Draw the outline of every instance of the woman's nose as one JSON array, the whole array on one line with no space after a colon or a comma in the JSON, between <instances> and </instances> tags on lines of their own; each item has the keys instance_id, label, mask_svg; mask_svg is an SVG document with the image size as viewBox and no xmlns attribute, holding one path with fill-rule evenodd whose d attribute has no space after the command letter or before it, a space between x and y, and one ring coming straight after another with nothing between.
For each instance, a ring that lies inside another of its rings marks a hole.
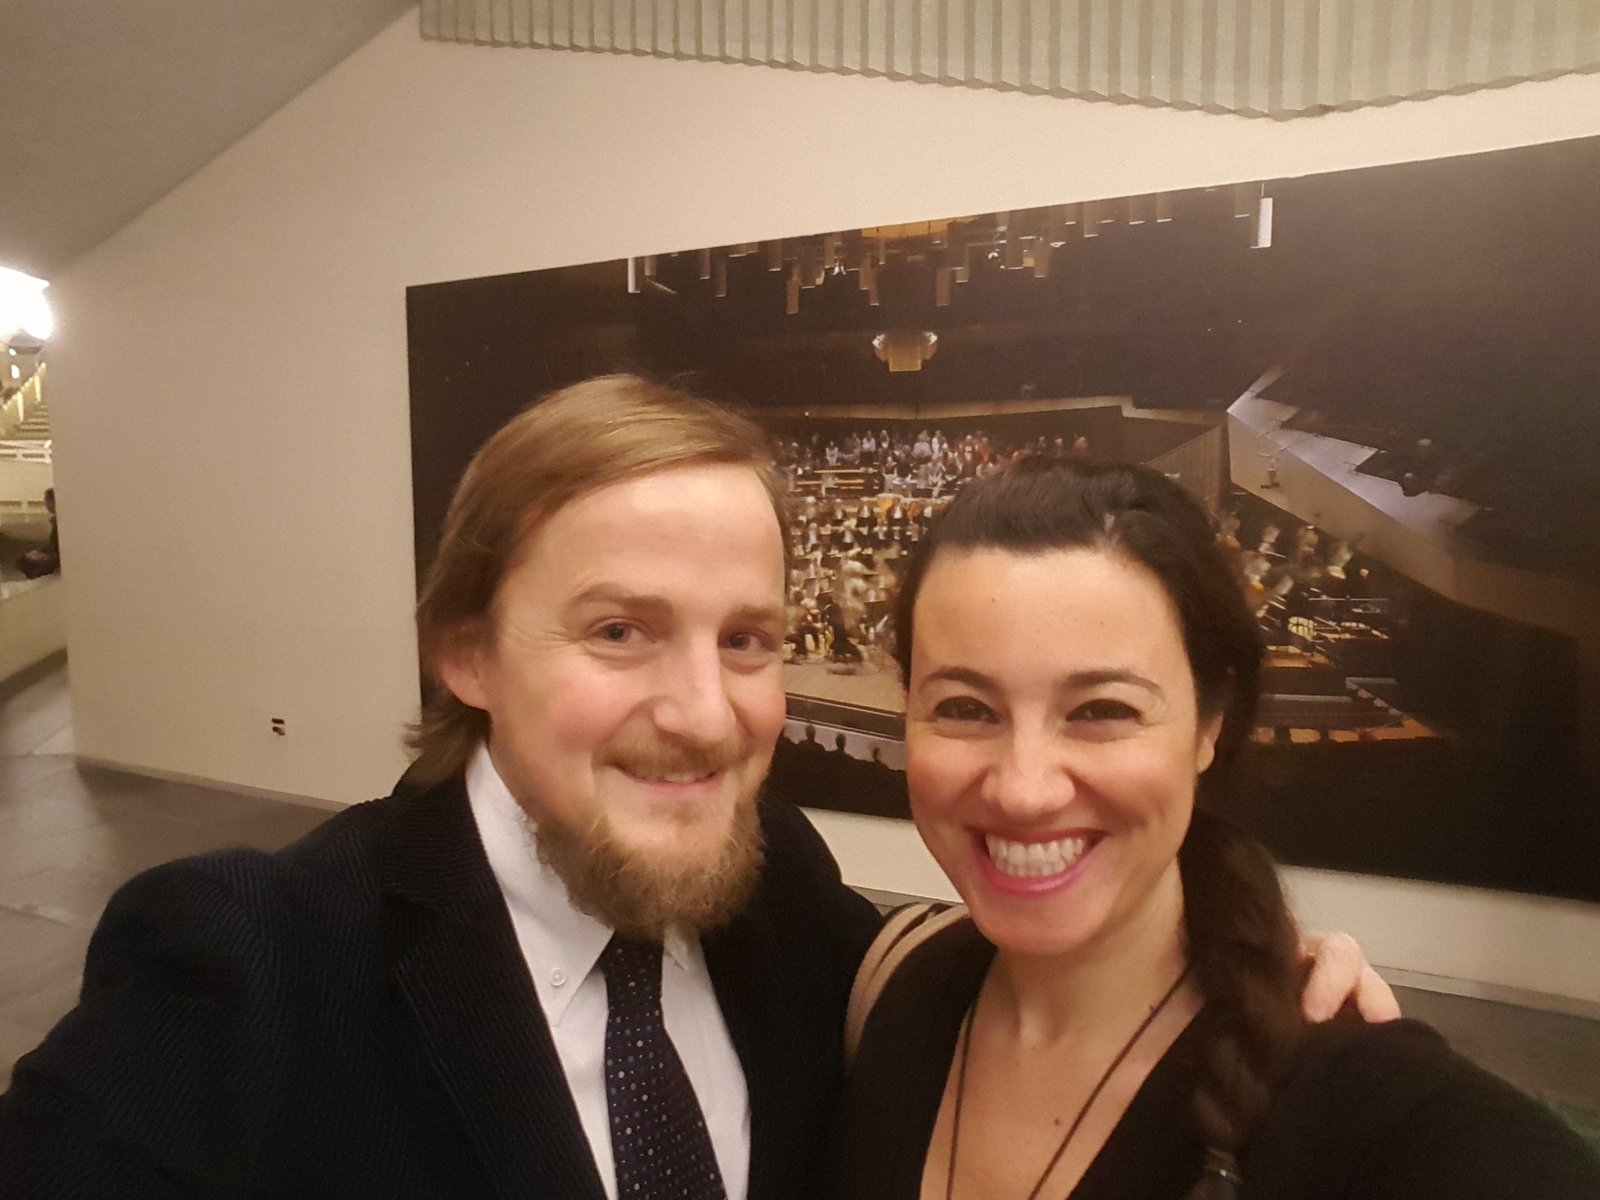
<instances>
[{"instance_id":1,"label":"woman's nose","mask_svg":"<svg viewBox=\"0 0 1600 1200\"><path fill-rule=\"evenodd\" d=\"M997 758L984 779L983 798L1011 817L1026 820L1067 806L1076 793L1068 755L1058 739L1041 730L1017 730L1003 741Z\"/></svg>"}]
</instances>

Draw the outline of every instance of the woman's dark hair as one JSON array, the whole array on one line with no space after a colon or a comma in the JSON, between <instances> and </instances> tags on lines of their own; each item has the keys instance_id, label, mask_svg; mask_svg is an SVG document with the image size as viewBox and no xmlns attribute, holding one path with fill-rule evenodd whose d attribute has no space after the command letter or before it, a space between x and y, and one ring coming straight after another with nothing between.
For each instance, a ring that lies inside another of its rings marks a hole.
<instances>
[{"instance_id":1,"label":"woman's dark hair","mask_svg":"<svg viewBox=\"0 0 1600 1200\"><path fill-rule=\"evenodd\" d=\"M1187 954L1207 1007L1211 1037L1193 1109L1207 1149L1204 1173L1191 1198L1231 1195L1237 1175L1237 1157L1266 1110L1272 1087L1293 1059L1303 1028L1298 1009L1301 983L1296 934L1272 862L1263 849L1221 816L1241 752L1251 736L1261 671L1262 641L1233 566L1218 545L1210 515L1187 491L1157 471L1137 465L1030 458L1001 474L969 482L924 537L902 575L895 610L894 656L909 687L916 602L929 567L945 549L993 549L1023 555L1078 549L1100 550L1141 564L1158 579L1176 611L1202 717L1223 717L1212 764L1197 786L1197 810L1179 853Z\"/></svg>"}]
</instances>

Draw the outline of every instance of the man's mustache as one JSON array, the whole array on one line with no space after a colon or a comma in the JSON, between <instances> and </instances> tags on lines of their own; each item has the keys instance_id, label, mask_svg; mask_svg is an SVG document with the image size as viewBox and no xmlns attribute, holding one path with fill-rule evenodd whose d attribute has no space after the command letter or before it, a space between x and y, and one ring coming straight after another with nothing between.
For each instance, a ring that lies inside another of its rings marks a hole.
<instances>
[{"instance_id":1,"label":"man's mustache","mask_svg":"<svg viewBox=\"0 0 1600 1200\"><path fill-rule=\"evenodd\" d=\"M626 743L613 748L606 756L607 764L633 775L648 778L676 775L706 776L733 767L749 757L748 746L740 739L734 738L707 744L678 744L649 740Z\"/></svg>"}]
</instances>

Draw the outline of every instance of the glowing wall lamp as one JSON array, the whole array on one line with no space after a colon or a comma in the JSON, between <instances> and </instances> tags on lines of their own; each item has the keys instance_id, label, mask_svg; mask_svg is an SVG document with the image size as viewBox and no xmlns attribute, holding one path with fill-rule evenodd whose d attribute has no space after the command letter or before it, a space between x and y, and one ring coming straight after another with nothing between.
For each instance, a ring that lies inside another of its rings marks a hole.
<instances>
[{"instance_id":1,"label":"glowing wall lamp","mask_svg":"<svg viewBox=\"0 0 1600 1200\"><path fill-rule=\"evenodd\" d=\"M47 282L10 268L0 267L0 340L7 340L20 331L41 342L47 340L53 332L54 324L52 315L43 294Z\"/></svg>"}]
</instances>

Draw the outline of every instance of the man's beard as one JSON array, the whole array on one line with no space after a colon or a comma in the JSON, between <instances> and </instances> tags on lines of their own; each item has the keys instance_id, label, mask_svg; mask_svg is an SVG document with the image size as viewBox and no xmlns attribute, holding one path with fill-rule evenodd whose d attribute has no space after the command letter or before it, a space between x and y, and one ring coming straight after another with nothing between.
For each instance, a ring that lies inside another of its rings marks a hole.
<instances>
[{"instance_id":1,"label":"man's beard","mask_svg":"<svg viewBox=\"0 0 1600 1200\"><path fill-rule=\"evenodd\" d=\"M763 842L755 801L742 799L731 816L729 829L714 858L707 861L664 861L620 843L604 818L583 831L548 822L533 831L538 855L563 880L573 905L627 936L659 940L670 928L692 938L725 925L744 910L756 886L764 860Z\"/></svg>"}]
</instances>

